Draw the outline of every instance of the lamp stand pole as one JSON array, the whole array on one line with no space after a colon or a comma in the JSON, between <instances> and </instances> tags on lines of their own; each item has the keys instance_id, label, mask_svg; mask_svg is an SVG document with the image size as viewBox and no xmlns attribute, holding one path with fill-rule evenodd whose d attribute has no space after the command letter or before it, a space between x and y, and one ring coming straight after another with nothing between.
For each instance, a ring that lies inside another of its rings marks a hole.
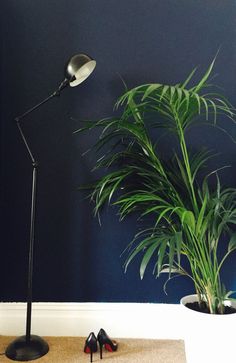
<instances>
[{"instance_id":1,"label":"lamp stand pole","mask_svg":"<svg viewBox=\"0 0 236 363\"><path fill-rule=\"evenodd\" d=\"M31 335L31 326L32 304L32 292L33 270L34 247L35 235L35 220L36 198L38 164L34 157L21 127L20 121L29 114L37 109L54 97L60 95L61 90L65 88L69 84L69 80L64 80L56 91L48 97L30 109L20 116L16 117L15 120L22 139L31 160L32 166L32 180L31 203L30 226L29 252L28 259L28 272L27 295L26 331L26 335L17 338L6 348L6 356L11 359L17 361L27 361L39 358L48 353L49 349L47 342L37 335Z\"/></svg>"}]
</instances>

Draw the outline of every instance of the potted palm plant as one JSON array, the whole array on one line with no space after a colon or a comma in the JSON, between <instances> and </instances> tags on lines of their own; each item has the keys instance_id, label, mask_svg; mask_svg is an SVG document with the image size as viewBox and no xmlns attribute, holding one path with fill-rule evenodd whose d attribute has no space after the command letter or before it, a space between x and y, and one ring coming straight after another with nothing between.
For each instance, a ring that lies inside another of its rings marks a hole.
<instances>
[{"instance_id":1,"label":"potted palm plant","mask_svg":"<svg viewBox=\"0 0 236 363\"><path fill-rule=\"evenodd\" d=\"M228 256L236 249L236 235L233 231L236 220L236 189L222 186L220 175L223 171L218 169L204 174L205 167L212 154L206 150L191 151L187 132L194 124L209 123L217 126L218 116L231 119L235 116L233 107L221 94L209 92L208 81L214 65L214 60L200 81L191 86L196 69L193 70L185 82L174 85L166 85L157 83L141 85L125 92L116 103L116 108L122 110L121 115L92 122L87 122L79 131L88 131L96 128L101 130L99 138L94 146L96 152L102 152L94 168L103 169L104 173L95 183L90 196L95 205L94 214L98 215L101 208L106 204L112 204L118 207L120 220L133 213L141 223L141 229L136 234L127 249L127 258L125 262L125 271L137 255L142 255L139 272L142 279L149 263L153 261L156 276L168 271L169 279L177 274L188 276L192 279L196 294L181 301L192 309L220 316L234 312L232 294L221 281L221 269ZM171 146L172 154L165 158L161 156L158 143L153 136L153 130L157 133L165 131L174 135L175 141ZM227 247L222 255L222 240ZM189 357L188 362L194 362L194 358Z\"/></svg>"}]
</instances>

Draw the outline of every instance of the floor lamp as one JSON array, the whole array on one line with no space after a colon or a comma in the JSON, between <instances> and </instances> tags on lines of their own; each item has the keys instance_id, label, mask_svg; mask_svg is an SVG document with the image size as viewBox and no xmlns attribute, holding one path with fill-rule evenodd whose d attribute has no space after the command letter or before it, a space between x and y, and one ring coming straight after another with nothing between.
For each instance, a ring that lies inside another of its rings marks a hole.
<instances>
[{"instance_id":1,"label":"floor lamp","mask_svg":"<svg viewBox=\"0 0 236 363\"><path fill-rule=\"evenodd\" d=\"M83 54L78 54L71 57L66 66L65 73L65 78L56 91L54 92L48 97L21 115L15 118L15 120L24 144L27 150L32 163L32 184L31 205L30 228L29 254L28 261L27 307L26 320L26 335L17 338L8 346L5 353L8 358L17 361L27 361L39 358L47 353L49 349L47 342L37 335L31 335L31 324L32 302L32 288L33 266L35 217L36 199L37 171L37 162L35 159L23 132L21 125L21 120L32 112L34 111L53 98L60 95L61 91L68 86L75 87L84 81L93 71L96 65L96 61L92 59L87 55Z\"/></svg>"}]
</instances>

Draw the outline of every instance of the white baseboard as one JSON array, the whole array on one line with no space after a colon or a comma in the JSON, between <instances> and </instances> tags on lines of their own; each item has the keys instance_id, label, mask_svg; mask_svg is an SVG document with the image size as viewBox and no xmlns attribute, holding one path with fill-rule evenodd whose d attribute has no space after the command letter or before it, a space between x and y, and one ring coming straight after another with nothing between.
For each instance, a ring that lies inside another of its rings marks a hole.
<instances>
[{"instance_id":1,"label":"white baseboard","mask_svg":"<svg viewBox=\"0 0 236 363\"><path fill-rule=\"evenodd\" d=\"M87 336L92 330L96 334L101 327L108 331L110 336L124 338L142 338L165 339L183 339L182 318L182 310L180 305L168 304L121 303L34 303L32 313L32 334L44 336ZM16 336L25 334L26 303L0 303L0 335L12 335Z\"/></svg>"}]
</instances>

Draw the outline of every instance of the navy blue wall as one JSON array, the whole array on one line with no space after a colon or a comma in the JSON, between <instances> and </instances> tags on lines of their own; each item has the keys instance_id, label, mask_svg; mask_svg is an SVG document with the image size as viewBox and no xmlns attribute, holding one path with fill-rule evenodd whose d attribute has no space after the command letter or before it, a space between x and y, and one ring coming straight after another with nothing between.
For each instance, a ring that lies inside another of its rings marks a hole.
<instances>
[{"instance_id":1,"label":"navy blue wall","mask_svg":"<svg viewBox=\"0 0 236 363\"><path fill-rule=\"evenodd\" d=\"M92 207L85 198L85 194L76 190L77 186L94 178L90 171L93 163L92 155L81 156L97 135L73 135L79 124L71 119L95 119L111 115L114 102L124 89L119 74L123 77L129 87L148 82L176 83L183 80L195 65L203 72L221 47L215 69L218 76L214 81L223 88L226 96L236 105L236 42L235 33L236 3L232 0L120 0L20 0L1 1L3 52L1 59L2 72L1 77L1 183L4 194L1 206L3 213L1 232L1 259L0 268L1 276L0 301L24 301L26 294L26 284L30 207L31 164L12 119L48 95L63 78L63 68L67 58L76 53L85 52L97 59L97 68L91 77L77 89L66 89L59 99L55 99L24 120L24 129L39 164L38 206L37 210L34 291L34 301L82 301L177 302L181 296L193 292L191 282L181 277L169 283L168 296L163 293L162 285L165 277L156 280L149 270L143 281L138 278L138 261L131 266L127 274L123 273L121 253L136 231L136 221L131 219L119 224L115 210L104 211L101 228L92 215ZM190 140L196 148L206 145L223 153L222 159L234 167L226 172L226 181L235 186L236 174L235 145L220 131L196 129ZM228 288L236 290L236 279L231 275L236 257L232 256L229 267L224 272ZM236 136L235 128L229 125L227 130Z\"/></svg>"}]
</instances>

